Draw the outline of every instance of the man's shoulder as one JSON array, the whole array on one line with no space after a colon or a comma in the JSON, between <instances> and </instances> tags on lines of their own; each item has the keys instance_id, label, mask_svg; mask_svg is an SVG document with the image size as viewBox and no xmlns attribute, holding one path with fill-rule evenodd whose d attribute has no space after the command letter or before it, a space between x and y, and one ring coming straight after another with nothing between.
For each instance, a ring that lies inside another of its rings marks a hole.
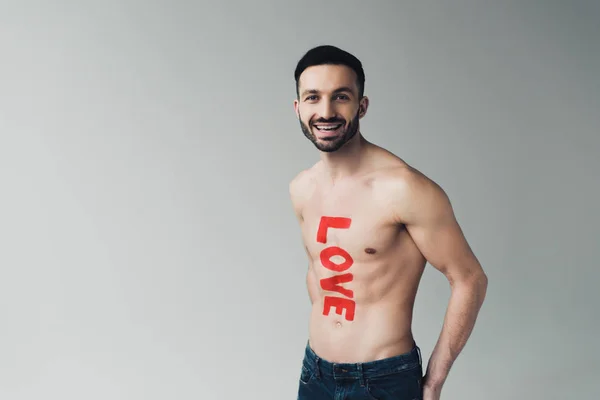
<instances>
[{"instance_id":1,"label":"man's shoulder","mask_svg":"<svg viewBox=\"0 0 600 400\"><path fill-rule=\"evenodd\" d=\"M316 168L318 167L318 163L310 167L302 170L295 175L289 182L289 187L290 195L295 196L303 192L307 189L314 184L315 178Z\"/></svg>"},{"instance_id":2,"label":"man's shoulder","mask_svg":"<svg viewBox=\"0 0 600 400\"><path fill-rule=\"evenodd\" d=\"M374 182L381 190L396 192L412 192L433 187L438 185L432 179L416 168L402 160L391 163L377 172Z\"/></svg>"},{"instance_id":3,"label":"man's shoulder","mask_svg":"<svg viewBox=\"0 0 600 400\"><path fill-rule=\"evenodd\" d=\"M317 164L316 164L297 173L289 182L289 195L298 218L302 219L302 211L304 207L305 201L313 191L315 187L315 179Z\"/></svg>"},{"instance_id":4,"label":"man's shoulder","mask_svg":"<svg viewBox=\"0 0 600 400\"><path fill-rule=\"evenodd\" d=\"M302 186L307 184L311 179L312 172L310 168L308 169L304 169L299 172L290 180L289 185L289 189L292 194L298 191Z\"/></svg>"},{"instance_id":5,"label":"man's shoulder","mask_svg":"<svg viewBox=\"0 0 600 400\"><path fill-rule=\"evenodd\" d=\"M382 170L381 170L374 182L373 186L379 197L386 199L386 204L391 205L390 211L397 215L401 215L404 217L418 213L424 210L440 206L449 201L445 192L439 184L427 175L416 168L404 162L400 162Z\"/></svg>"},{"instance_id":6,"label":"man's shoulder","mask_svg":"<svg viewBox=\"0 0 600 400\"><path fill-rule=\"evenodd\" d=\"M415 167L396 154L389 150L379 146L373 146L372 152L374 169L370 175L368 180L381 190L403 190L419 184L428 184L433 181Z\"/></svg>"}]
</instances>

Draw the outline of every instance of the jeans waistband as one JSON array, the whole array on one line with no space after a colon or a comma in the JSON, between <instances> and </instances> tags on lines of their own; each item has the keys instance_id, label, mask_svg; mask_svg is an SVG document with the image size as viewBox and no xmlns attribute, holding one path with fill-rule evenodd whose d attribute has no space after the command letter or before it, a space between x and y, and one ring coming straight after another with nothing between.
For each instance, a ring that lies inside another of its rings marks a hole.
<instances>
[{"instance_id":1,"label":"jeans waistband","mask_svg":"<svg viewBox=\"0 0 600 400\"><path fill-rule=\"evenodd\" d=\"M304 364L306 368L313 372L318 376L322 375L335 378L351 378L366 379L370 378L408 370L422 366L422 361L420 348L415 343L412 349L406 353L382 359L361 363L337 363L326 360L317 355L311 347L309 342L307 342L305 353Z\"/></svg>"}]
</instances>

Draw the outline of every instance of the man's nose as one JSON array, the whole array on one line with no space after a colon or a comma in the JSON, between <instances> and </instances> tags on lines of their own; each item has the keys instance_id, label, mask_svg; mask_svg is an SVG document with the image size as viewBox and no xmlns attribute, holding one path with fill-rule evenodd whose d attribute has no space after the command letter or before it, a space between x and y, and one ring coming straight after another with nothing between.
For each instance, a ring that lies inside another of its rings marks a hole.
<instances>
[{"instance_id":1,"label":"man's nose","mask_svg":"<svg viewBox=\"0 0 600 400\"><path fill-rule=\"evenodd\" d=\"M329 119L334 117L335 115L335 109L331 103L331 102L327 101L323 101L319 110L320 116L321 118L325 119Z\"/></svg>"}]
</instances>

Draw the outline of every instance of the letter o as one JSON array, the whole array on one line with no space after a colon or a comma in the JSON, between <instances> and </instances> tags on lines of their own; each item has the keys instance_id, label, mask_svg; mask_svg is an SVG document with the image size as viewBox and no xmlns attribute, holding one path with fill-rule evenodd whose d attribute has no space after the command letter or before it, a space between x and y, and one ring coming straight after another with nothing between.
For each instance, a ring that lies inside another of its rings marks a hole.
<instances>
[{"instance_id":1,"label":"letter o","mask_svg":"<svg viewBox=\"0 0 600 400\"><path fill-rule=\"evenodd\" d=\"M322 250L320 254L320 258L321 262L324 267L333 271L340 272L345 271L353 265L353 260L349 253L343 249L339 247L335 246L331 246ZM345 260L342 264L337 264L331 261L331 258L335 256L342 256Z\"/></svg>"}]
</instances>

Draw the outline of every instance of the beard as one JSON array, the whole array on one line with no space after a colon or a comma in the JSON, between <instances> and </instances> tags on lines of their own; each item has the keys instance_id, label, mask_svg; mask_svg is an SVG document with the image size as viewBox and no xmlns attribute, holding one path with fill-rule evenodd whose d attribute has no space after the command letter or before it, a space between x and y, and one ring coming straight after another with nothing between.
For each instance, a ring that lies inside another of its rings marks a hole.
<instances>
[{"instance_id":1,"label":"beard","mask_svg":"<svg viewBox=\"0 0 600 400\"><path fill-rule=\"evenodd\" d=\"M358 131L359 123L359 111L357 111L356 115L346 127L346 121L334 118L328 120L320 119L314 121L311 125L313 126L319 123L343 123L343 131L336 137L318 139L309 126L308 126L299 118L301 129L305 137L312 142L317 149L323 152L334 152L338 150L354 137Z\"/></svg>"}]
</instances>

